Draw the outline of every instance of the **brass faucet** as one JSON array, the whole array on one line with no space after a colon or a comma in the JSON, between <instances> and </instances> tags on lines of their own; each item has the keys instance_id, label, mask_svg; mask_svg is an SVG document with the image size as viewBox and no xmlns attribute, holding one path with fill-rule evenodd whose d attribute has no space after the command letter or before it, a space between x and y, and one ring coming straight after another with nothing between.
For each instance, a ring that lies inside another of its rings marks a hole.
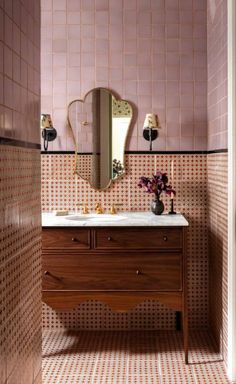
<instances>
[{"instance_id":1,"label":"brass faucet","mask_svg":"<svg viewBox=\"0 0 236 384\"><path fill-rule=\"evenodd\" d=\"M104 212L103 207L102 209L101 203L97 203L95 208L96 214L103 214Z\"/></svg>"},{"instance_id":2,"label":"brass faucet","mask_svg":"<svg viewBox=\"0 0 236 384\"><path fill-rule=\"evenodd\" d=\"M109 210L110 214L116 214L117 212L117 208L115 207L120 206L122 206L122 204L115 204L113 203L110 208L110 212Z\"/></svg>"}]
</instances>

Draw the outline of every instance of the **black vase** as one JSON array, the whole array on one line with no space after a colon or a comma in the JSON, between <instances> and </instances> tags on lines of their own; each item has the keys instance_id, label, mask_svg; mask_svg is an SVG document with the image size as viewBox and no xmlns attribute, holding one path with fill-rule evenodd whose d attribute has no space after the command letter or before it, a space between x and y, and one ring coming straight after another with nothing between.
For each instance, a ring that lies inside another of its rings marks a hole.
<instances>
[{"instance_id":1,"label":"black vase","mask_svg":"<svg viewBox=\"0 0 236 384\"><path fill-rule=\"evenodd\" d=\"M164 206L163 202L158 198L160 197L156 197L155 200L152 201L151 206L151 211L156 215L160 215L162 214L164 210Z\"/></svg>"}]
</instances>

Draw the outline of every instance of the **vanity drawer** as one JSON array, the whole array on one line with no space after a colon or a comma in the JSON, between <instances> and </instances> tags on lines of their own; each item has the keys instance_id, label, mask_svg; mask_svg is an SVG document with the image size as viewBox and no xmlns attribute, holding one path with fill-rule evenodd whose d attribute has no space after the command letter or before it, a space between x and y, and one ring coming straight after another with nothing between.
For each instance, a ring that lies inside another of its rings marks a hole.
<instances>
[{"instance_id":1,"label":"vanity drawer","mask_svg":"<svg viewBox=\"0 0 236 384\"><path fill-rule=\"evenodd\" d=\"M182 255L178 253L160 253L162 254L150 253L146 254L140 253L133 255L118 253L112 254L89 255L83 254L43 254L43 290L72 290L93 291L100 290L111 291L109 290L122 291L138 290L145 291L178 291L182 290Z\"/></svg>"},{"instance_id":2,"label":"vanity drawer","mask_svg":"<svg viewBox=\"0 0 236 384\"><path fill-rule=\"evenodd\" d=\"M160 228L156 229L142 228L124 228L120 229L116 228L102 228L100 229L96 229L95 234L95 239L94 243L96 249L156 249L154 248L163 249L181 249L183 245L182 243L183 241L182 230L179 228Z\"/></svg>"},{"instance_id":3,"label":"vanity drawer","mask_svg":"<svg viewBox=\"0 0 236 384\"><path fill-rule=\"evenodd\" d=\"M44 228L42 232L42 245L43 249L64 249L65 251L69 249L90 249L90 229L72 228L62 228Z\"/></svg>"}]
</instances>

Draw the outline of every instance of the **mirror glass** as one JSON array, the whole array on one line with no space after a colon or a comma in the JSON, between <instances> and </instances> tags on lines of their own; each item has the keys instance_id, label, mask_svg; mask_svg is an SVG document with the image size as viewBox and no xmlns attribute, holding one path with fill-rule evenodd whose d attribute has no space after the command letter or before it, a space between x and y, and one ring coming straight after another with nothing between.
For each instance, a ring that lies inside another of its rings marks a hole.
<instances>
[{"instance_id":1,"label":"mirror glass","mask_svg":"<svg viewBox=\"0 0 236 384\"><path fill-rule=\"evenodd\" d=\"M110 91L104 88L97 88L88 92L83 100L75 100L70 103L68 109L68 121L75 140L76 150L78 154L76 170L79 176L88 181L92 187L99 190L107 188L113 180L117 179L125 173L124 158L125 144L129 128L132 120L133 112L132 107L128 101L119 99Z\"/></svg>"}]
</instances>

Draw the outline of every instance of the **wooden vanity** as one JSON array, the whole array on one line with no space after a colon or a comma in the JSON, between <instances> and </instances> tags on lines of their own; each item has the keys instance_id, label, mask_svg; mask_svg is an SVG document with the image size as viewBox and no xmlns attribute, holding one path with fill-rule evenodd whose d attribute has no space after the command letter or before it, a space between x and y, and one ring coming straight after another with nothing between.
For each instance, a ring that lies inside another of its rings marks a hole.
<instances>
[{"instance_id":1,"label":"wooden vanity","mask_svg":"<svg viewBox=\"0 0 236 384\"><path fill-rule=\"evenodd\" d=\"M86 300L98 300L106 303L113 309L119 311L127 311L143 301L149 299L154 299L177 311L182 312L184 341L185 362L188 363L188 324L187 301L187 286L185 232L188 223L182 215L178 215L170 223L171 218L166 215L166 226L164 214L160 220L152 215L147 226L141 221L141 225L130 226L128 221L111 225L91 224L67 226L60 222L59 227L51 222L48 226L43 224L43 301L54 309L61 310L69 310ZM174 220L178 225L173 224Z\"/></svg>"}]
</instances>

